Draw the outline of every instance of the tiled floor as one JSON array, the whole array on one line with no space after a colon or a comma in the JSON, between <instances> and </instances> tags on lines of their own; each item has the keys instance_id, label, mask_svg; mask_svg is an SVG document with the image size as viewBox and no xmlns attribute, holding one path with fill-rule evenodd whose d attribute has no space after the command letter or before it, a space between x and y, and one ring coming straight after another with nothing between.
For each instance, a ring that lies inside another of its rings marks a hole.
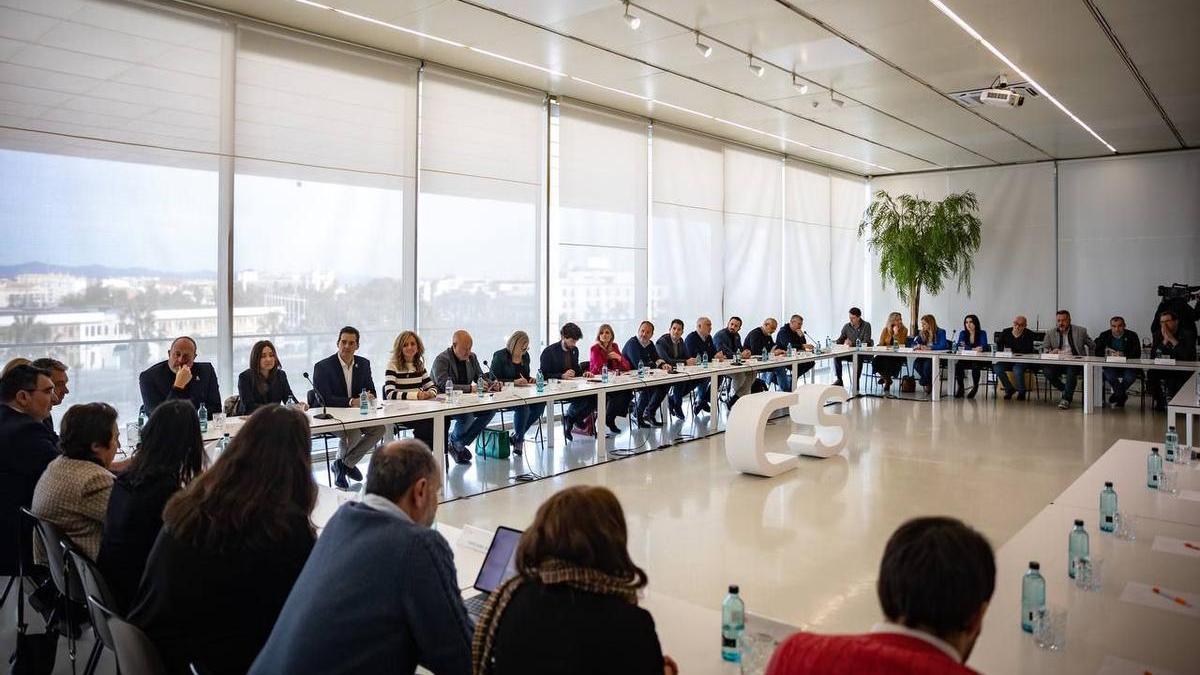
<instances>
[{"instance_id":1,"label":"tiled floor","mask_svg":"<svg viewBox=\"0 0 1200 675\"><path fill-rule=\"evenodd\" d=\"M647 570L653 591L705 607L717 609L727 583L739 583L749 610L820 631L863 631L880 617L874 590L877 563L887 537L904 519L921 514L951 514L974 524L998 547L1118 438L1159 439L1166 425L1163 416L1133 409L1083 416L1077 408L1065 413L1044 403L947 400L937 403L859 398L845 407L852 424L848 450L828 460L802 460L799 469L770 480L737 474L724 462L724 433L599 465L591 440L578 439L569 448L537 451L531 442L525 457L511 461L477 460L469 467L452 466L438 519L453 525L526 527L539 504L557 489L577 483L610 486L622 500L630 527L630 548L635 561ZM14 618L10 601L0 622L0 655L12 652ZM509 475L532 470L546 475L577 468L552 478L496 491L510 483ZM768 428L768 442L783 443L790 423L784 419ZM655 432L669 438L691 430L689 423ZM629 446L627 432L614 445ZM99 672L112 672L110 657ZM322 464L313 473L324 483ZM59 673L70 672L61 657Z\"/></svg>"}]
</instances>

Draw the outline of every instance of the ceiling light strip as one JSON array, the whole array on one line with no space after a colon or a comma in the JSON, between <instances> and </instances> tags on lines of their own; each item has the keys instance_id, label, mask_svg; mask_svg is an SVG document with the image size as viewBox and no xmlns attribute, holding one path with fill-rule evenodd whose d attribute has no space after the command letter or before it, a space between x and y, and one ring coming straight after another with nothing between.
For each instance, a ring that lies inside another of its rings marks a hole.
<instances>
[{"instance_id":1,"label":"ceiling light strip","mask_svg":"<svg viewBox=\"0 0 1200 675\"><path fill-rule=\"evenodd\" d=\"M1073 121L1106 147L1113 153L1117 153L1116 149L1076 115L1067 108L1044 87L1024 71L956 14L940 0L929 0L940 12L949 18L1018 75L1032 85L1039 93L1050 101Z\"/></svg>"},{"instance_id":2,"label":"ceiling light strip","mask_svg":"<svg viewBox=\"0 0 1200 675\"><path fill-rule=\"evenodd\" d=\"M602 84L545 67L437 36L425 33L370 17L309 0L294 0L295 2L312 7L333 12L337 14L451 46L465 48L476 53L559 77L568 77L572 80L610 92L630 97L706 119L715 121L747 131L765 136L814 151L890 172L895 169L791 139L685 107ZM1024 76L1028 80L1032 79Z\"/></svg>"}]
</instances>

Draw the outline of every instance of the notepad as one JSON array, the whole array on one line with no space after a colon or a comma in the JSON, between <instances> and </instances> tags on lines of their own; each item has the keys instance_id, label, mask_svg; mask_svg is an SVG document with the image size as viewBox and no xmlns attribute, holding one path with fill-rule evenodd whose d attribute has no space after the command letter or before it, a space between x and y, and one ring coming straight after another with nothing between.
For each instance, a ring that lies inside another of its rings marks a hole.
<instances>
[{"instance_id":1,"label":"notepad","mask_svg":"<svg viewBox=\"0 0 1200 675\"><path fill-rule=\"evenodd\" d=\"M1061 358L1061 354L1055 353L1045 353L1041 355L1041 359L1049 359L1056 360Z\"/></svg>"},{"instance_id":2,"label":"notepad","mask_svg":"<svg viewBox=\"0 0 1200 675\"><path fill-rule=\"evenodd\" d=\"M1107 655L1102 663L1097 675L1178 675L1178 672L1154 666L1144 664L1110 655Z\"/></svg>"},{"instance_id":3,"label":"notepad","mask_svg":"<svg viewBox=\"0 0 1200 675\"><path fill-rule=\"evenodd\" d=\"M1194 618L1200 618L1200 595L1158 585L1159 592L1155 594L1153 585L1139 582L1128 582L1123 589L1119 599L1122 601L1180 614Z\"/></svg>"},{"instance_id":4,"label":"notepad","mask_svg":"<svg viewBox=\"0 0 1200 675\"><path fill-rule=\"evenodd\" d=\"M1172 358L1162 357L1158 357L1153 360L1154 364L1159 365L1174 365L1176 360Z\"/></svg>"},{"instance_id":5,"label":"notepad","mask_svg":"<svg viewBox=\"0 0 1200 675\"><path fill-rule=\"evenodd\" d=\"M1154 539L1152 547L1153 551L1170 553L1195 558L1200 558L1200 540L1194 541L1186 540L1165 536L1157 535Z\"/></svg>"},{"instance_id":6,"label":"notepad","mask_svg":"<svg viewBox=\"0 0 1200 675\"><path fill-rule=\"evenodd\" d=\"M1123 363L1127 362L1127 357L1123 356L1110 356L1112 355L1106 357L1106 362L1115 363Z\"/></svg>"}]
</instances>

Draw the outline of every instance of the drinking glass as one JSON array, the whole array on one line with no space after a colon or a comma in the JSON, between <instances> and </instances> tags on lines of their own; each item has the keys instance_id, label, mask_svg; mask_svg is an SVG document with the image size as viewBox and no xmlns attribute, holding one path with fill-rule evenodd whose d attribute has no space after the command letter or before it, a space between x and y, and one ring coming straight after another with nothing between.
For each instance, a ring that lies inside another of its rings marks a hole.
<instances>
[{"instance_id":1,"label":"drinking glass","mask_svg":"<svg viewBox=\"0 0 1200 675\"><path fill-rule=\"evenodd\" d=\"M136 421L131 421L126 424L126 446L131 451L137 447L140 442L140 430Z\"/></svg>"},{"instance_id":2,"label":"drinking glass","mask_svg":"<svg viewBox=\"0 0 1200 675\"><path fill-rule=\"evenodd\" d=\"M212 416L212 425L217 434L219 435L223 434L226 422L226 415L223 413L217 413Z\"/></svg>"},{"instance_id":3,"label":"drinking glass","mask_svg":"<svg viewBox=\"0 0 1200 675\"><path fill-rule=\"evenodd\" d=\"M1115 516L1115 532L1118 539L1129 541L1136 541L1137 530L1140 523L1138 517L1126 512L1118 512Z\"/></svg>"},{"instance_id":4,"label":"drinking glass","mask_svg":"<svg viewBox=\"0 0 1200 675\"><path fill-rule=\"evenodd\" d=\"M760 675L765 672L767 666L777 646L777 642L771 635L760 633L744 633L741 639L741 652L740 671L742 675Z\"/></svg>"},{"instance_id":5,"label":"drinking glass","mask_svg":"<svg viewBox=\"0 0 1200 675\"><path fill-rule=\"evenodd\" d=\"M1057 607L1047 607L1036 612L1033 620L1034 636L1037 646L1041 648L1053 651L1059 651L1065 648L1067 627L1067 612L1065 608Z\"/></svg>"},{"instance_id":6,"label":"drinking glass","mask_svg":"<svg viewBox=\"0 0 1200 675\"><path fill-rule=\"evenodd\" d=\"M1159 491L1171 496L1176 496L1178 493L1178 470L1174 468L1169 469L1164 467L1162 474L1160 476L1159 487Z\"/></svg>"}]
</instances>

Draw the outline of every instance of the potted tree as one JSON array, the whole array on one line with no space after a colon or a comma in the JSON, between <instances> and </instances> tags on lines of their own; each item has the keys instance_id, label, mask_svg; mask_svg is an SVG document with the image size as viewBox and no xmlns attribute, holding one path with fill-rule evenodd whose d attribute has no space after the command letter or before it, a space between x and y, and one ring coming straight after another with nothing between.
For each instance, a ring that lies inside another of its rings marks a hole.
<instances>
[{"instance_id":1,"label":"potted tree","mask_svg":"<svg viewBox=\"0 0 1200 675\"><path fill-rule=\"evenodd\" d=\"M880 256L879 270L885 289L889 283L894 286L901 301L909 305L912 330L914 335L918 328L920 298L923 291L936 295L950 279L955 278L959 288L970 294L973 257L981 245L981 222L977 214L978 206L976 195L970 191L950 195L940 201L931 201L910 195L901 195L895 199L883 190L876 192L859 228L859 237L869 232L868 247Z\"/></svg>"}]
</instances>

